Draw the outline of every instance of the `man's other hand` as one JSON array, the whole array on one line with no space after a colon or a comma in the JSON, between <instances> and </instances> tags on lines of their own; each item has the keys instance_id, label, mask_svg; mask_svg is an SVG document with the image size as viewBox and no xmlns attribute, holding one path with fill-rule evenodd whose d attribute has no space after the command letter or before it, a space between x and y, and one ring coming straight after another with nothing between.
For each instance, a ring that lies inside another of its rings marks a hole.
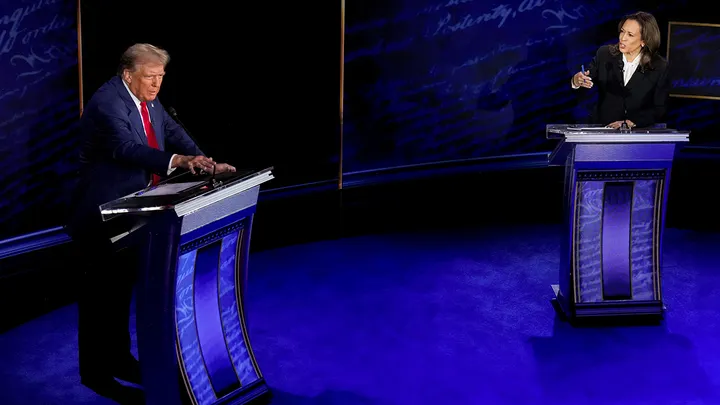
<instances>
[{"instance_id":1,"label":"man's other hand","mask_svg":"<svg viewBox=\"0 0 720 405\"><path fill-rule=\"evenodd\" d=\"M213 168L216 164L213 160L214 159L203 156L195 156L175 155L175 156L171 165L173 167L178 167L189 170L192 174L197 174L197 171L201 170L212 174Z\"/></svg>"},{"instance_id":2,"label":"man's other hand","mask_svg":"<svg viewBox=\"0 0 720 405\"><path fill-rule=\"evenodd\" d=\"M228 172L236 172L236 168L234 166L224 163L219 163L215 165L215 172L216 174Z\"/></svg>"}]
</instances>

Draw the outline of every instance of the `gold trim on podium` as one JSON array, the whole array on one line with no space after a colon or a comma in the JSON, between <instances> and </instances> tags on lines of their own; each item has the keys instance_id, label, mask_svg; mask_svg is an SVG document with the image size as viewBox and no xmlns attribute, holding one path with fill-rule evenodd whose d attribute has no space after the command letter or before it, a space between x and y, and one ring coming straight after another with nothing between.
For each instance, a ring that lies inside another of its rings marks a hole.
<instances>
[{"instance_id":1,"label":"gold trim on podium","mask_svg":"<svg viewBox=\"0 0 720 405\"><path fill-rule=\"evenodd\" d=\"M665 184L664 178L657 180L655 194L655 208L653 218L654 222L653 231L653 262L652 260L655 300L662 300L662 295L660 271L660 254L661 256L660 246L662 233L661 232L661 225L663 222L663 199ZM669 173L666 171L665 176Z\"/></svg>"},{"instance_id":2,"label":"gold trim on podium","mask_svg":"<svg viewBox=\"0 0 720 405\"><path fill-rule=\"evenodd\" d=\"M250 236L250 231L248 227L252 224L246 224L241 230L238 240L238 244L236 258L245 258L245 260L236 260L235 278L236 286L235 290L238 313L240 319L241 329L250 361L254 369L259 381L264 377L261 372L255 357L250 341L245 320L244 308L242 299L243 297L241 293L243 289L239 277L243 270L247 276L248 272L248 264L247 257L249 257L249 251L245 253L245 249L250 249L246 242L245 238ZM243 385L242 381L239 382Z\"/></svg>"}]
</instances>

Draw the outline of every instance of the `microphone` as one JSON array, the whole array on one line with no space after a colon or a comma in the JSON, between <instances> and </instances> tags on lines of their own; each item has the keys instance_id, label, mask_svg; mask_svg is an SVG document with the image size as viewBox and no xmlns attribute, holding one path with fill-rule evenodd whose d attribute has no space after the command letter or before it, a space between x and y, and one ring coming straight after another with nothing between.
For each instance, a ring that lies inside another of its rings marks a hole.
<instances>
[{"instance_id":1,"label":"microphone","mask_svg":"<svg viewBox=\"0 0 720 405\"><path fill-rule=\"evenodd\" d=\"M191 134L187 128L178 117L176 110L172 107L168 107L166 110L171 117L184 129L186 133L195 144L198 149L200 149L199 143L197 141ZM211 175L211 183L214 187L223 183L216 181L215 176L215 165L213 165L213 169Z\"/></svg>"},{"instance_id":2,"label":"microphone","mask_svg":"<svg viewBox=\"0 0 720 405\"><path fill-rule=\"evenodd\" d=\"M190 138L196 145L199 149L200 148L199 144L196 139L192 136L190 132L187 128L178 117L176 111L173 107L169 107L166 109L169 115L180 125Z\"/></svg>"},{"instance_id":3,"label":"microphone","mask_svg":"<svg viewBox=\"0 0 720 405\"><path fill-rule=\"evenodd\" d=\"M618 67L621 72L621 83L622 87L621 87L623 106L623 122L620 128L622 132L623 131L629 131L629 128L627 124L627 116L626 97L627 89L625 85L624 74L624 63L622 59L617 60Z\"/></svg>"}]
</instances>

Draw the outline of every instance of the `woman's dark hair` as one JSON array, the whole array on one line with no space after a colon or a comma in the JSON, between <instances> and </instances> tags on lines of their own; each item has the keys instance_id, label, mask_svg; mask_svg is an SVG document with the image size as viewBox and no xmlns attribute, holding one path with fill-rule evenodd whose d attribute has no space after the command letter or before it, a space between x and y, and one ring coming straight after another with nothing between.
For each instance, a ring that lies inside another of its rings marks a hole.
<instances>
[{"instance_id":1,"label":"woman's dark hair","mask_svg":"<svg viewBox=\"0 0 720 405\"><path fill-rule=\"evenodd\" d=\"M623 26L627 20L631 20L636 21L640 26L641 38L645 45L641 49L639 67L652 69L652 59L658 52L661 42L661 36L659 27L655 18L652 14L640 11L626 16L622 18L618 25L618 32L621 32ZM620 52L617 44L613 44L610 49L612 54L616 55Z\"/></svg>"}]
</instances>

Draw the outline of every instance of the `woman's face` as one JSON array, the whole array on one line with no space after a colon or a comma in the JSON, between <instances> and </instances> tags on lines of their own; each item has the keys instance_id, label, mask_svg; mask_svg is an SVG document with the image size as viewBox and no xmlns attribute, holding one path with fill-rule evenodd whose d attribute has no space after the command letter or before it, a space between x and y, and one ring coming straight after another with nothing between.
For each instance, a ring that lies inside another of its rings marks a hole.
<instances>
[{"instance_id":1,"label":"woman's face","mask_svg":"<svg viewBox=\"0 0 720 405\"><path fill-rule=\"evenodd\" d=\"M622 53L628 55L636 55L644 44L642 40L641 26L637 21L628 19L626 20L621 29L619 35L619 48Z\"/></svg>"}]
</instances>

